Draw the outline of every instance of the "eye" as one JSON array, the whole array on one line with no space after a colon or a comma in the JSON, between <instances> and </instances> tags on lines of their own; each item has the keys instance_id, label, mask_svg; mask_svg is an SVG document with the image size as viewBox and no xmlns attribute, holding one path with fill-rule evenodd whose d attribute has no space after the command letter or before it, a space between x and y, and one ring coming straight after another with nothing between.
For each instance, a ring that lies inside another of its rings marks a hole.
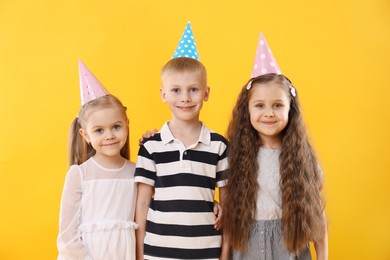
<instances>
[{"instance_id":1,"label":"eye","mask_svg":"<svg viewBox=\"0 0 390 260\"><path fill-rule=\"evenodd\" d=\"M117 130L121 128L121 125L115 125L114 124L113 129Z\"/></svg>"},{"instance_id":2,"label":"eye","mask_svg":"<svg viewBox=\"0 0 390 260\"><path fill-rule=\"evenodd\" d=\"M280 108L283 107L283 104L279 103L278 103L274 104L275 109L276 108Z\"/></svg>"},{"instance_id":3,"label":"eye","mask_svg":"<svg viewBox=\"0 0 390 260\"><path fill-rule=\"evenodd\" d=\"M190 89L190 91L195 93L196 92L199 90L198 88L194 87Z\"/></svg>"},{"instance_id":4,"label":"eye","mask_svg":"<svg viewBox=\"0 0 390 260\"><path fill-rule=\"evenodd\" d=\"M171 92L175 93L179 93L180 92L179 88L174 88L170 90L172 91Z\"/></svg>"},{"instance_id":5,"label":"eye","mask_svg":"<svg viewBox=\"0 0 390 260\"><path fill-rule=\"evenodd\" d=\"M265 106L263 104L259 103L255 104L255 107L258 108L262 108Z\"/></svg>"},{"instance_id":6,"label":"eye","mask_svg":"<svg viewBox=\"0 0 390 260\"><path fill-rule=\"evenodd\" d=\"M103 129L99 128L94 131L94 132L98 134L99 134L103 133Z\"/></svg>"}]
</instances>

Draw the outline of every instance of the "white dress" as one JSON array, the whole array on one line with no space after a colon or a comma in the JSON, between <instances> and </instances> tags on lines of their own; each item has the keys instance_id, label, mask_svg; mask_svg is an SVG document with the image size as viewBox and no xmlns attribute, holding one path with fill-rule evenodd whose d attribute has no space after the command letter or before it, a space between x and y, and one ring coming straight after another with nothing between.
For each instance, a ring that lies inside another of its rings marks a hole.
<instances>
[{"instance_id":1,"label":"white dress","mask_svg":"<svg viewBox=\"0 0 390 260\"><path fill-rule=\"evenodd\" d=\"M92 158L79 166L75 165L71 166L67 174L63 190L60 210L59 233L57 240L57 245L59 253L58 259L74 259L135 260L135 228L138 226L134 223L134 219L136 196L136 187L134 183L134 175L135 165L127 160L121 169L107 169L101 166Z\"/></svg>"}]
</instances>

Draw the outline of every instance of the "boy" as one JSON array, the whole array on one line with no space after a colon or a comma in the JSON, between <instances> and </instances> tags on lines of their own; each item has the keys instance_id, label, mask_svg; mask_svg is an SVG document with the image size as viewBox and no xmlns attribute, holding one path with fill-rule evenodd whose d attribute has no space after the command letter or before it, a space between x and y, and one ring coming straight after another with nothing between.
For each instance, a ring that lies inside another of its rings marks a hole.
<instances>
[{"instance_id":1,"label":"boy","mask_svg":"<svg viewBox=\"0 0 390 260\"><path fill-rule=\"evenodd\" d=\"M223 136L209 130L198 118L204 101L208 101L210 89L207 85L207 74L204 65L194 58L179 57L171 60L163 67L161 73L162 87L160 91L162 101L168 105L172 113L172 118L164 124L160 132L145 141L139 150L136 167L135 180L138 184L138 191L136 215L136 223L140 226L136 232L137 239L137 259L219 259L221 251L221 235L214 227L215 216L213 212L214 190L216 186L221 187L220 192L222 197L225 183L221 176L227 168L227 159L226 155L227 143Z\"/></svg>"}]
</instances>

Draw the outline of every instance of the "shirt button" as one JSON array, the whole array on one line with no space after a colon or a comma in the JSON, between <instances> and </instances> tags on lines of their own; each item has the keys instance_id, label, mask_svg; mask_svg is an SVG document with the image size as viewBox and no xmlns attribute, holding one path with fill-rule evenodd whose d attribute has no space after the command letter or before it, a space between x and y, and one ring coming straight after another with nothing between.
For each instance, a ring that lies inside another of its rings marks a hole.
<instances>
[{"instance_id":1,"label":"shirt button","mask_svg":"<svg viewBox=\"0 0 390 260\"><path fill-rule=\"evenodd\" d=\"M187 151L184 151L184 155L187 155Z\"/></svg>"},{"instance_id":2,"label":"shirt button","mask_svg":"<svg viewBox=\"0 0 390 260\"><path fill-rule=\"evenodd\" d=\"M261 253L264 254L264 249L261 249Z\"/></svg>"},{"instance_id":3,"label":"shirt button","mask_svg":"<svg viewBox=\"0 0 390 260\"><path fill-rule=\"evenodd\" d=\"M264 233L264 231L262 229L260 233L262 236Z\"/></svg>"}]
</instances>

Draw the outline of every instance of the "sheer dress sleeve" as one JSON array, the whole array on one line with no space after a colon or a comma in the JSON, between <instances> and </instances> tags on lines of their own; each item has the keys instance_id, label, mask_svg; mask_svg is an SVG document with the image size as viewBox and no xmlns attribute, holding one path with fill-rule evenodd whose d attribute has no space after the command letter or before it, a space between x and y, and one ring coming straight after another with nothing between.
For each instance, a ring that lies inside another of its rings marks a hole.
<instances>
[{"instance_id":1,"label":"sheer dress sleeve","mask_svg":"<svg viewBox=\"0 0 390 260\"><path fill-rule=\"evenodd\" d=\"M77 164L70 167L70 168L66 176L65 183L63 189L60 207L59 226L59 233L57 239L57 247L59 252L58 259L64 259L68 260L79 259L89 259L86 249L77 228L80 226L81 209L82 187L82 173L80 168Z\"/></svg>"}]
</instances>

